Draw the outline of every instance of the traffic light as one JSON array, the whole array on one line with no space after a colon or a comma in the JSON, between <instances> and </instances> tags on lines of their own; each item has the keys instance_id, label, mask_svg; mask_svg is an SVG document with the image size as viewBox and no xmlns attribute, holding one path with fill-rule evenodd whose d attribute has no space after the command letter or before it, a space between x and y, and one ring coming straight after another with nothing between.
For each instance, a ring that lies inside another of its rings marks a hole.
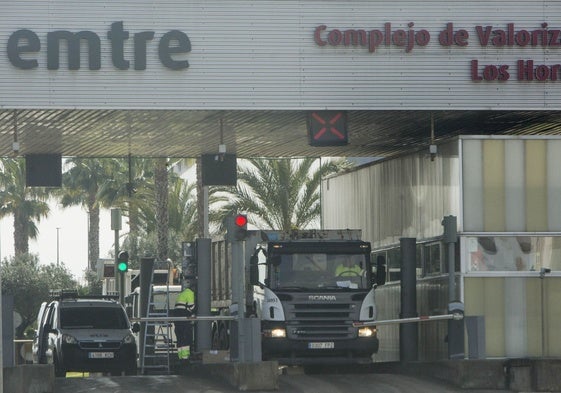
<instances>
[{"instance_id":1,"label":"traffic light","mask_svg":"<svg viewBox=\"0 0 561 393\"><path fill-rule=\"evenodd\" d=\"M129 267L129 255L127 251L122 251L118 254L117 263L117 270L122 273L127 272Z\"/></svg>"},{"instance_id":2,"label":"traffic light","mask_svg":"<svg viewBox=\"0 0 561 393\"><path fill-rule=\"evenodd\" d=\"M240 241L244 240L247 236L247 224L248 222L247 215L243 214L237 214L233 217L230 217L228 226L227 227L227 236L230 241Z\"/></svg>"},{"instance_id":3,"label":"traffic light","mask_svg":"<svg viewBox=\"0 0 561 393\"><path fill-rule=\"evenodd\" d=\"M449 215L444 217L441 223L443 225L444 229L443 239L445 243L455 243L457 240L457 220L456 216Z\"/></svg>"}]
</instances>

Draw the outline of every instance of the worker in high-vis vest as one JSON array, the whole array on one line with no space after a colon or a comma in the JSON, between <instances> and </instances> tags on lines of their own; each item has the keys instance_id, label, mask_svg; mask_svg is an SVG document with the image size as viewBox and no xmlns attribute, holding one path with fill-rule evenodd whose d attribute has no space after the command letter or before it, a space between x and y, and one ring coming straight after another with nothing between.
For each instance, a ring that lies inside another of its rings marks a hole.
<instances>
[{"instance_id":1,"label":"worker in high-vis vest","mask_svg":"<svg viewBox=\"0 0 561 393\"><path fill-rule=\"evenodd\" d=\"M358 265L354 263L350 257L346 256L343 260L341 264L336 268L335 272L335 276L340 277L360 277L363 273L362 268Z\"/></svg>"},{"instance_id":2,"label":"worker in high-vis vest","mask_svg":"<svg viewBox=\"0 0 561 393\"><path fill-rule=\"evenodd\" d=\"M175 321L174 323L175 333L177 341L178 357L183 360L189 359L193 338L193 326L192 321ZM195 315L195 294L188 286L177 296L174 309L174 317L190 317Z\"/></svg>"}]
</instances>

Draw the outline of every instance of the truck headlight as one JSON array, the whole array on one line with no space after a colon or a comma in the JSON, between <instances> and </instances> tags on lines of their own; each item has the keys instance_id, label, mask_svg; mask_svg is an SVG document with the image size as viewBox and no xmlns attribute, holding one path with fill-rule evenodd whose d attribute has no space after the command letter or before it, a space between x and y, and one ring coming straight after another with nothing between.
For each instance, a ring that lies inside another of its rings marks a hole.
<instances>
[{"instance_id":1,"label":"truck headlight","mask_svg":"<svg viewBox=\"0 0 561 393\"><path fill-rule=\"evenodd\" d=\"M266 337L277 338L285 338L286 336L286 330L283 328L275 328L271 329L267 329L263 331L263 335Z\"/></svg>"},{"instance_id":2,"label":"truck headlight","mask_svg":"<svg viewBox=\"0 0 561 393\"><path fill-rule=\"evenodd\" d=\"M371 337L375 335L376 333L376 328L374 327L362 327L358 329L358 337Z\"/></svg>"}]
</instances>

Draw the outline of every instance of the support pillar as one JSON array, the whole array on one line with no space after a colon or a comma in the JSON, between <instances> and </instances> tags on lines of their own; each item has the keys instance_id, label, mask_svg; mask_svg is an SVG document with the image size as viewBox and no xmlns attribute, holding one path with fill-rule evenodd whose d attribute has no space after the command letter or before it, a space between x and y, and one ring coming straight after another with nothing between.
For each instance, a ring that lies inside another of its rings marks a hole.
<instances>
[{"instance_id":1,"label":"support pillar","mask_svg":"<svg viewBox=\"0 0 561 393\"><path fill-rule=\"evenodd\" d=\"M417 317L416 296L416 238L400 238L401 262L401 311L400 318L406 318ZM400 362L408 362L418 360L418 323L408 323L400 324L399 328L400 340Z\"/></svg>"}]
</instances>

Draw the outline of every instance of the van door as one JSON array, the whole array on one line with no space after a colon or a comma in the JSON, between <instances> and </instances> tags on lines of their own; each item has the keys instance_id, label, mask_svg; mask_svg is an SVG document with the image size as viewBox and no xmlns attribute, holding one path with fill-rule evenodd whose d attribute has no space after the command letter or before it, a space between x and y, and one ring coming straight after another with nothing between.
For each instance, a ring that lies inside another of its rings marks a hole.
<instances>
[{"instance_id":1,"label":"van door","mask_svg":"<svg viewBox=\"0 0 561 393\"><path fill-rule=\"evenodd\" d=\"M48 322L53 307L46 302L43 302L40 307L37 320L38 326L34 340L32 350L34 363L44 364L48 363L46 356L46 352L48 345L48 338L49 334L50 326Z\"/></svg>"}]
</instances>

